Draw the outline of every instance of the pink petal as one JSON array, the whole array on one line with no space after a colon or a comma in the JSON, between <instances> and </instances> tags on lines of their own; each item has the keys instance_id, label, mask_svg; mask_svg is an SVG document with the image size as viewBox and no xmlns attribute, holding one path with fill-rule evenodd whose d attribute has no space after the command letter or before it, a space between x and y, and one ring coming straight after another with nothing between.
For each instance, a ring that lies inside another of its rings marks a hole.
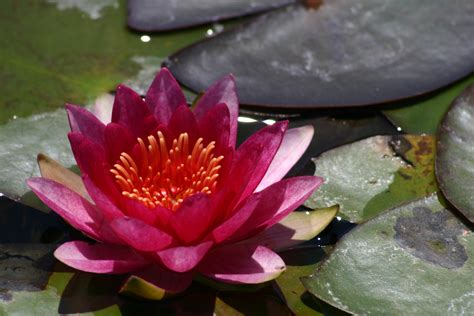
<instances>
[{"instance_id":1,"label":"pink petal","mask_svg":"<svg viewBox=\"0 0 474 316\"><path fill-rule=\"evenodd\" d=\"M110 170L110 166L107 161L105 152L103 147L93 142L80 133L69 133L68 135L76 161L83 175L88 175L97 187L98 187L110 197L114 200L120 195L115 184Z\"/></svg>"},{"instance_id":2,"label":"pink petal","mask_svg":"<svg viewBox=\"0 0 474 316\"><path fill-rule=\"evenodd\" d=\"M204 139L204 143L206 144L212 141L216 141L216 156L224 155L225 151L222 149L228 148L229 144L230 122L230 116L228 107L224 104L218 104L208 111L206 115L199 121L199 128L201 137Z\"/></svg>"},{"instance_id":3,"label":"pink petal","mask_svg":"<svg viewBox=\"0 0 474 316\"><path fill-rule=\"evenodd\" d=\"M219 182L218 186L219 190L213 199L213 209L221 210L221 214L217 214L220 220L223 220L230 217L236 209L236 207L241 199L244 200L243 194L257 169L259 166L255 163L259 160L262 151L262 147L257 147L255 150L249 151L246 156L241 156L237 163L235 163L235 159L232 161L233 165L226 167L231 169L227 175L226 172L219 176ZM232 156L232 152L230 152L228 156Z\"/></svg>"},{"instance_id":4,"label":"pink petal","mask_svg":"<svg viewBox=\"0 0 474 316\"><path fill-rule=\"evenodd\" d=\"M255 194L249 197L238 209L234 214L223 223L215 229L212 233L213 238L216 244L221 243L234 234L248 219L255 210L258 204L259 200L253 197L259 197Z\"/></svg>"},{"instance_id":5,"label":"pink petal","mask_svg":"<svg viewBox=\"0 0 474 316\"><path fill-rule=\"evenodd\" d=\"M172 217L170 223L177 236L185 243L188 244L200 239L201 239L208 230L210 224L213 219L210 209L209 197L203 193L198 193L184 200L183 202Z\"/></svg>"},{"instance_id":6,"label":"pink petal","mask_svg":"<svg viewBox=\"0 0 474 316\"><path fill-rule=\"evenodd\" d=\"M136 218L150 225L154 225L158 217L157 212L155 212L151 209L146 206L142 203L138 201L131 199L127 197L122 197L122 204L124 207L124 213L130 217Z\"/></svg>"},{"instance_id":7,"label":"pink petal","mask_svg":"<svg viewBox=\"0 0 474 316\"><path fill-rule=\"evenodd\" d=\"M150 110L161 124L162 123L167 124L173 113L179 106L187 104L185 97L179 85L167 68L163 68L157 75L151 85L146 95L146 102Z\"/></svg>"},{"instance_id":8,"label":"pink petal","mask_svg":"<svg viewBox=\"0 0 474 316\"><path fill-rule=\"evenodd\" d=\"M153 130L155 130L158 124L156 120L149 110L147 105L137 93L131 89L123 85L119 85L117 88L115 100L112 115L112 122L121 124L133 134L134 138L140 137L143 138L152 134Z\"/></svg>"},{"instance_id":9,"label":"pink petal","mask_svg":"<svg viewBox=\"0 0 474 316\"><path fill-rule=\"evenodd\" d=\"M105 148L107 156L108 161L111 166L115 164L119 160L120 156L123 152L129 153L133 147L137 142L136 138L134 138L132 133L127 130L126 128L119 124L115 123L109 123L105 129Z\"/></svg>"},{"instance_id":10,"label":"pink petal","mask_svg":"<svg viewBox=\"0 0 474 316\"><path fill-rule=\"evenodd\" d=\"M184 105L179 106L176 110L172 115L168 126L169 130L173 133L176 139L181 133L186 133L190 136L190 141L191 147L195 143L198 137L198 128L196 120L193 113L186 104L182 104ZM171 146L171 144L168 145Z\"/></svg>"},{"instance_id":11,"label":"pink petal","mask_svg":"<svg viewBox=\"0 0 474 316\"><path fill-rule=\"evenodd\" d=\"M171 248L157 252L158 256L164 265L169 269L176 272L181 273L187 272L195 268L210 249L214 243L211 241L207 241L194 246L187 246Z\"/></svg>"},{"instance_id":12,"label":"pink petal","mask_svg":"<svg viewBox=\"0 0 474 316\"><path fill-rule=\"evenodd\" d=\"M241 162L240 161L247 158L251 152L255 152L256 150L261 149L261 152L257 160L254 161L255 169L247 183L247 185L241 196L240 201L241 201L254 191L264 176L280 145L288 124L288 121L282 121L266 127L260 130L247 139L236 151L234 159L234 164L238 166Z\"/></svg>"},{"instance_id":13,"label":"pink petal","mask_svg":"<svg viewBox=\"0 0 474 316\"><path fill-rule=\"evenodd\" d=\"M89 176L85 175L82 178L84 184L89 194L99 210L100 210L104 218L108 221L125 216L122 211L118 208L116 206L92 181Z\"/></svg>"},{"instance_id":14,"label":"pink petal","mask_svg":"<svg viewBox=\"0 0 474 316\"><path fill-rule=\"evenodd\" d=\"M65 220L72 226L89 236L97 240L102 240L100 235L98 223L101 223L101 217L93 205L76 193L62 185L46 178L30 178L27 183L34 193L48 206Z\"/></svg>"},{"instance_id":15,"label":"pink petal","mask_svg":"<svg viewBox=\"0 0 474 316\"><path fill-rule=\"evenodd\" d=\"M312 125L308 125L302 127L290 129L284 135L282 142L265 175L256 190L257 192L282 179L287 173L302 156L310 144L314 134L314 129Z\"/></svg>"},{"instance_id":16,"label":"pink petal","mask_svg":"<svg viewBox=\"0 0 474 316\"><path fill-rule=\"evenodd\" d=\"M91 113L85 109L81 107L74 105L70 104L66 104L66 108L72 132L77 132L83 134L92 141L102 145L104 142L104 135L105 125L96 117Z\"/></svg>"},{"instance_id":17,"label":"pink petal","mask_svg":"<svg viewBox=\"0 0 474 316\"><path fill-rule=\"evenodd\" d=\"M236 90L235 81L233 75L228 75L210 87L207 91L198 101L194 112L199 121L206 116L207 113L215 106L222 103L226 104L229 110L230 116L230 127L229 146L235 147L237 132L237 121L239 109L239 105Z\"/></svg>"},{"instance_id":18,"label":"pink petal","mask_svg":"<svg viewBox=\"0 0 474 316\"><path fill-rule=\"evenodd\" d=\"M197 269L205 275L220 281L232 283L258 284L272 280L279 276L285 269L285 264L279 256L269 249L262 246L240 245L228 245L216 249L209 254L202 262Z\"/></svg>"},{"instance_id":19,"label":"pink petal","mask_svg":"<svg viewBox=\"0 0 474 316\"><path fill-rule=\"evenodd\" d=\"M177 273L173 271L168 270L159 266L155 264L145 269L139 271L133 272L133 275L143 279L164 290L171 293L178 293L182 292L187 289L190 285L192 281L194 273L190 272L184 273Z\"/></svg>"},{"instance_id":20,"label":"pink petal","mask_svg":"<svg viewBox=\"0 0 474 316\"><path fill-rule=\"evenodd\" d=\"M241 240L253 235L275 224L281 220L305 201L323 182L321 178L310 176L304 176L300 177L295 177L283 180L272 185L260 192L256 193L254 198L260 200L252 215L233 236L232 241Z\"/></svg>"},{"instance_id":21,"label":"pink petal","mask_svg":"<svg viewBox=\"0 0 474 316\"><path fill-rule=\"evenodd\" d=\"M61 245L54 253L55 257L60 261L69 266L82 271L96 273L119 274L126 273L143 267L151 263L131 250L122 246L98 243L93 245L80 241L73 241Z\"/></svg>"},{"instance_id":22,"label":"pink petal","mask_svg":"<svg viewBox=\"0 0 474 316\"><path fill-rule=\"evenodd\" d=\"M116 235L120 237L125 242L135 249L146 252L153 252L158 251L168 246L172 243L173 239L172 237L164 232L137 219L126 217L122 217L111 222L110 225Z\"/></svg>"}]
</instances>

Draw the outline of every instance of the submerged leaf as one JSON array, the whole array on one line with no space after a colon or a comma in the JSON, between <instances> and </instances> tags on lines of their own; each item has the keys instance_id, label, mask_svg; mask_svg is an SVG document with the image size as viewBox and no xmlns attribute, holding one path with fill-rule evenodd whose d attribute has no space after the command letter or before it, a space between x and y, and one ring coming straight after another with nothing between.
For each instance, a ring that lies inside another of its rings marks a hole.
<instances>
[{"instance_id":1,"label":"submerged leaf","mask_svg":"<svg viewBox=\"0 0 474 316\"><path fill-rule=\"evenodd\" d=\"M474 42L470 39L474 26L474 3L469 0L456 0L456 5L442 0L425 1L421 10L418 1L335 0L323 2L319 9L308 9L303 5L292 5L263 15L251 22L191 46L170 57L166 64L181 83L196 91L201 91L215 80L228 73L235 75L242 104L260 106L307 108L357 106L380 103L416 96L438 89L467 75L474 70Z\"/></svg>"},{"instance_id":2,"label":"submerged leaf","mask_svg":"<svg viewBox=\"0 0 474 316\"><path fill-rule=\"evenodd\" d=\"M170 36L150 36L150 42L140 41L140 34L129 32L123 25L126 17L125 0L78 1L44 0L42 1L0 1L0 89L0 123L4 123L13 117L23 117L36 113L53 110L68 102L83 104L106 92L113 90L118 83L135 75L140 69L140 56L166 56L172 52L204 36L204 30L198 29ZM64 9L78 7L97 19L91 19L82 12L75 9L65 10ZM160 68L157 64L153 72Z\"/></svg>"},{"instance_id":3,"label":"submerged leaf","mask_svg":"<svg viewBox=\"0 0 474 316\"><path fill-rule=\"evenodd\" d=\"M436 174L442 191L448 200L472 222L474 223L474 123L474 85L466 89L453 103L451 107L445 116L438 130L438 150L436 160Z\"/></svg>"},{"instance_id":4,"label":"submerged leaf","mask_svg":"<svg viewBox=\"0 0 474 316\"><path fill-rule=\"evenodd\" d=\"M361 225L343 238L327 260L322 263L311 276L302 280L306 288L314 295L330 304L353 314L414 315L460 315L471 312L474 299L474 281L472 277L474 270L474 233L439 203L437 196L434 195L389 211Z\"/></svg>"},{"instance_id":5,"label":"submerged leaf","mask_svg":"<svg viewBox=\"0 0 474 316\"><path fill-rule=\"evenodd\" d=\"M377 136L333 149L312 160L316 166L315 174L324 178L325 182L321 188L310 197L305 204L309 208L324 207L337 203L341 206L341 216L353 222L360 222L371 218L386 209L424 196L437 190L434 172L434 138L430 136L406 135L402 136Z\"/></svg>"}]
</instances>

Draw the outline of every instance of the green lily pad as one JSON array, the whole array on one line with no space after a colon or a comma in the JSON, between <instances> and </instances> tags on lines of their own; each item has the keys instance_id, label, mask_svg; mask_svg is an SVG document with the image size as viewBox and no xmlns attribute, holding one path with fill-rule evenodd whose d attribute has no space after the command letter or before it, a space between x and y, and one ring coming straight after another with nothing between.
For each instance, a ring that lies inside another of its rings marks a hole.
<instances>
[{"instance_id":1,"label":"green lily pad","mask_svg":"<svg viewBox=\"0 0 474 316\"><path fill-rule=\"evenodd\" d=\"M430 136L404 135L406 136L376 136L328 151L313 160L316 167L315 174L324 178L326 182L305 203L306 207L315 208L325 207L335 204L340 204L340 216L352 222L360 222L372 218L382 211L408 201L417 199L437 190L437 186L434 174L434 139Z\"/></svg>"},{"instance_id":2,"label":"green lily pad","mask_svg":"<svg viewBox=\"0 0 474 316\"><path fill-rule=\"evenodd\" d=\"M471 314L474 301L474 233L440 203L436 194L411 203L391 210L359 226L341 240L327 260L318 267L311 276L303 279L304 286L315 296L338 308L354 314L395 315L456 315Z\"/></svg>"},{"instance_id":3,"label":"green lily pad","mask_svg":"<svg viewBox=\"0 0 474 316\"><path fill-rule=\"evenodd\" d=\"M399 102L390 107L391 109L384 110L383 113L390 121L401 129L406 133L419 134L424 133L431 134L435 134L439 124L452 101L468 86L474 83L474 74L448 87L434 93L416 99L403 102Z\"/></svg>"},{"instance_id":4,"label":"green lily pad","mask_svg":"<svg viewBox=\"0 0 474 316\"><path fill-rule=\"evenodd\" d=\"M474 126L473 122L474 114L474 84L463 92L453 103L451 107L444 117L437 134L438 138L438 150L436 160L436 173L441 190L449 201L474 224Z\"/></svg>"},{"instance_id":5,"label":"green lily pad","mask_svg":"<svg viewBox=\"0 0 474 316\"><path fill-rule=\"evenodd\" d=\"M166 56L178 49L205 36L205 29L195 29L170 35L151 35L145 38L140 34L130 32L126 27L126 7L125 0L105 1L52 1L0 1L0 89L0 124L7 122L11 118L31 115L62 107L65 102L83 104L106 92L115 89L116 85L136 75L140 68L140 57L155 56ZM159 68L158 64L154 69L155 73Z\"/></svg>"},{"instance_id":6,"label":"green lily pad","mask_svg":"<svg viewBox=\"0 0 474 316\"><path fill-rule=\"evenodd\" d=\"M72 155L67 137L69 126L65 110L61 109L55 111L42 114L34 115L28 118L19 118L4 125L0 125L0 142L2 145L0 148L0 168L5 171L6 176L0 178L0 192L10 198L16 200L20 199L24 194L30 191L26 185L25 180L32 176L39 176L39 169L36 161L36 157L39 152L44 152L63 165L68 167L74 165L75 161Z\"/></svg>"}]
</instances>

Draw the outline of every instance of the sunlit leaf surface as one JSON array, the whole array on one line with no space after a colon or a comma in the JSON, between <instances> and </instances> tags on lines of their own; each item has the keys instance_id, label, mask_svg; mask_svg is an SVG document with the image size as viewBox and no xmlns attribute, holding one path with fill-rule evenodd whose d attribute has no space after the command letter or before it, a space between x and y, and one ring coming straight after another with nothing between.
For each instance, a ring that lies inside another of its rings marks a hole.
<instances>
[{"instance_id":1,"label":"sunlit leaf surface","mask_svg":"<svg viewBox=\"0 0 474 316\"><path fill-rule=\"evenodd\" d=\"M438 197L434 195L394 209L361 225L343 238L327 260L317 267L311 276L302 281L311 293L323 300L339 308L355 314L398 315L466 315L472 312L474 281L472 277L474 270L474 233L438 202Z\"/></svg>"},{"instance_id":2,"label":"sunlit leaf surface","mask_svg":"<svg viewBox=\"0 0 474 316\"><path fill-rule=\"evenodd\" d=\"M339 204L341 208L340 215L353 222L360 222L371 218L388 208L422 197L437 190L437 186L434 173L434 159L435 149L434 138L430 136L407 135L401 136L377 136L327 151L313 160L315 167L315 174L324 178L325 182L321 188L312 195L305 205L311 208Z\"/></svg>"},{"instance_id":3,"label":"sunlit leaf surface","mask_svg":"<svg viewBox=\"0 0 474 316\"><path fill-rule=\"evenodd\" d=\"M380 103L407 98L429 92L453 82L467 75L474 70L474 42L470 39L474 28L474 3L469 0L459 0L454 3L441 0L424 1L421 9L418 0L395 1L361 0L326 0L316 9L309 9L302 5L293 5L265 14L248 24L240 25L231 31L222 33L172 55L166 63L181 82L195 91L200 91L224 74L232 73L236 76L241 100L244 104L262 106L300 108L355 106Z\"/></svg>"}]
</instances>

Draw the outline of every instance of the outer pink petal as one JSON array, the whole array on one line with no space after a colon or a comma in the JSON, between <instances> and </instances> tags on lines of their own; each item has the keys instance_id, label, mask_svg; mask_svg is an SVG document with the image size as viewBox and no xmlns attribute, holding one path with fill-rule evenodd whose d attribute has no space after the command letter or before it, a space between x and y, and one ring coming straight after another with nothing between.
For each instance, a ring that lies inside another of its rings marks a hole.
<instances>
[{"instance_id":1,"label":"outer pink petal","mask_svg":"<svg viewBox=\"0 0 474 316\"><path fill-rule=\"evenodd\" d=\"M208 229L213 219L210 209L209 198L205 193L196 194L184 200L184 201L175 213L171 218L170 223L177 236L184 242L188 244L201 239Z\"/></svg>"},{"instance_id":2,"label":"outer pink petal","mask_svg":"<svg viewBox=\"0 0 474 316\"><path fill-rule=\"evenodd\" d=\"M81 231L91 237L98 240L102 240L99 229L99 224L101 221L101 216L97 212L96 208L90 203L79 195L62 185L46 178L31 178L26 182L36 195L48 206L75 228Z\"/></svg>"},{"instance_id":3,"label":"outer pink petal","mask_svg":"<svg viewBox=\"0 0 474 316\"><path fill-rule=\"evenodd\" d=\"M158 124L156 120L141 97L133 90L123 85L119 85L117 88L115 100L112 115L112 122L121 124L122 125L133 133L134 137L145 137L150 136L153 130L155 130Z\"/></svg>"},{"instance_id":4,"label":"outer pink petal","mask_svg":"<svg viewBox=\"0 0 474 316\"><path fill-rule=\"evenodd\" d=\"M302 127L290 129L284 135L282 142L265 175L256 190L257 192L282 179L287 173L302 156L310 144L314 134L314 129L312 125L308 125Z\"/></svg>"},{"instance_id":5,"label":"outer pink petal","mask_svg":"<svg viewBox=\"0 0 474 316\"><path fill-rule=\"evenodd\" d=\"M145 100L150 110L155 116L159 123L167 124L173 113L179 106L187 104L185 97L179 85L167 68L163 68L157 75L151 85L146 95L146 99Z\"/></svg>"},{"instance_id":6,"label":"outer pink petal","mask_svg":"<svg viewBox=\"0 0 474 316\"><path fill-rule=\"evenodd\" d=\"M322 184L323 180L319 177L307 176L286 179L276 183L262 191L254 194L259 202L252 215L233 236L232 241L241 240L254 235L264 229L278 222L299 206Z\"/></svg>"},{"instance_id":7,"label":"outer pink petal","mask_svg":"<svg viewBox=\"0 0 474 316\"><path fill-rule=\"evenodd\" d=\"M193 270L207 253L213 245L213 241L207 241L195 246L187 246L171 248L157 252L157 254L163 264L169 269L176 272L181 273L187 272Z\"/></svg>"},{"instance_id":8,"label":"outer pink petal","mask_svg":"<svg viewBox=\"0 0 474 316\"><path fill-rule=\"evenodd\" d=\"M92 245L81 241L74 241L63 244L56 250L54 254L56 258L65 264L81 271L96 273L119 274L126 273L141 268L150 264L150 262L126 247L100 243Z\"/></svg>"},{"instance_id":9,"label":"outer pink petal","mask_svg":"<svg viewBox=\"0 0 474 316\"><path fill-rule=\"evenodd\" d=\"M198 126L194 115L187 105L183 104L177 108L175 112L173 112L171 118L170 118L168 127L170 131L174 134L174 137L178 137L182 133L186 132L190 137L190 141L191 147L195 143L198 137L199 132L198 131ZM171 144L168 145L171 146Z\"/></svg>"},{"instance_id":10,"label":"outer pink petal","mask_svg":"<svg viewBox=\"0 0 474 316\"><path fill-rule=\"evenodd\" d=\"M137 219L127 217L123 217L117 219L110 223L111 227L117 236L118 236L125 242L135 249L146 252L153 252L158 251L168 246L173 242L173 238L166 233Z\"/></svg>"},{"instance_id":11,"label":"outer pink petal","mask_svg":"<svg viewBox=\"0 0 474 316\"><path fill-rule=\"evenodd\" d=\"M260 149L262 150L258 159L254 161L255 169L247 183L246 187L241 196L240 201L241 201L254 191L264 176L280 145L288 124L287 120L282 122L278 122L273 125L265 127L250 137L240 146L236 152L234 160L234 164L238 166L241 163L240 160L245 159L250 155L250 153Z\"/></svg>"},{"instance_id":12,"label":"outer pink petal","mask_svg":"<svg viewBox=\"0 0 474 316\"><path fill-rule=\"evenodd\" d=\"M95 142L102 145L104 142L104 135L105 125L96 117L92 113L81 107L74 105L70 104L66 104L66 108L68 115L70 125L73 132L77 132L85 135L86 137Z\"/></svg>"},{"instance_id":13,"label":"outer pink petal","mask_svg":"<svg viewBox=\"0 0 474 316\"><path fill-rule=\"evenodd\" d=\"M182 292L189 287L192 281L194 273L193 272L181 273L177 273L173 271L168 270L159 266L155 264L145 269L139 271L133 272L133 274L143 279L168 292L174 293L178 293Z\"/></svg>"},{"instance_id":14,"label":"outer pink petal","mask_svg":"<svg viewBox=\"0 0 474 316\"><path fill-rule=\"evenodd\" d=\"M258 284L272 280L279 276L285 269L285 264L279 256L271 250L263 246L245 245L231 245L218 248L211 252L202 262L197 269L205 275L220 281L232 283Z\"/></svg>"},{"instance_id":15,"label":"outer pink petal","mask_svg":"<svg viewBox=\"0 0 474 316\"><path fill-rule=\"evenodd\" d=\"M206 144L212 141L216 141L216 156L225 155L225 148L229 148L230 126L230 115L228 107L224 104L218 104L211 109L199 122L200 136L204 139L204 143Z\"/></svg>"},{"instance_id":16,"label":"outer pink petal","mask_svg":"<svg viewBox=\"0 0 474 316\"><path fill-rule=\"evenodd\" d=\"M236 90L235 81L233 75L228 75L210 87L207 91L198 101L194 112L198 120L202 119L211 108L222 103L226 104L229 109L230 117L230 127L229 146L235 147L237 132L237 121L239 109L239 105Z\"/></svg>"}]
</instances>

